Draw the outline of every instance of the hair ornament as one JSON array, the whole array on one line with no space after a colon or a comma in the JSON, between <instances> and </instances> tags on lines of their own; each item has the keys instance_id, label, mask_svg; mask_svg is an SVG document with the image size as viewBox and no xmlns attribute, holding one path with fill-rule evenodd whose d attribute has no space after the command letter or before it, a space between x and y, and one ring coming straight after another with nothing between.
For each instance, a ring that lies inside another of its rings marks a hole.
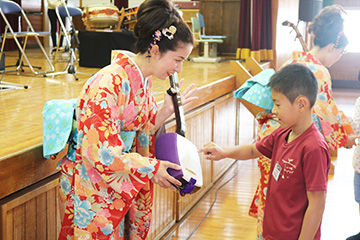
<instances>
[{"instance_id":1,"label":"hair ornament","mask_svg":"<svg viewBox=\"0 0 360 240\"><path fill-rule=\"evenodd\" d=\"M156 42L161 40L161 36L162 36L161 32L158 30L156 30L152 36L152 42L151 42L149 47L147 51L148 53L149 54L145 57L148 58L149 63L150 61L150 51L152 47L153 46L157 43Z\"/></svg>"},{"instance_id":2,"label":"hair ornament","mask_svg":"<svg viewBox=\"0 0 360 240\"><path fill-rule=\"evenodd\" d=\"M153 45L157 44L156 43L156 41L160 41L161 39L161 33L158 29L153 35Z\"/></svg>"},{"instance_id":3,"label":"hair ornament","mask_svg":"<svg viewBox=\"0 0 360 240\"><path fill-rule=\"evenodd\" d=\"M172 40L174 38L174 34L175 34L177 30L175 26L172 25L168 28L166 28L162 29L162 33L164 37L165 36L170 40Z\"/></svg>"},{"instance_id":4,"label":"hair ornament","mask_svg":"<svg viewBox=\"0 0 360 240\"><path fill-rule=\"evenodd\" d=\"M150 51L153 46L156 45L156 42L159 42L163 36L167 37L170 41L171 40L174 38L174 34L175 34L177 29L176 28L176 27L172 25L168 28L165 28L160 31L161 30L156 30L152 36L152 42L151 42L149 47L147 51L148 53L149 54L145 57L149 59L149 63L150 61Z\"/></svg>"},{"instance_id":5,"label":"hair ornament","mask_svg":"<svg viewBox=\"0 0 360 240\"><path fill-rule=\"evenodd\" d=\"M335 48L339 45L339 41L342 35L343 35L343 31L340 31L337 36L336 43L335 44Z\"/></svg>"}]
</instances>

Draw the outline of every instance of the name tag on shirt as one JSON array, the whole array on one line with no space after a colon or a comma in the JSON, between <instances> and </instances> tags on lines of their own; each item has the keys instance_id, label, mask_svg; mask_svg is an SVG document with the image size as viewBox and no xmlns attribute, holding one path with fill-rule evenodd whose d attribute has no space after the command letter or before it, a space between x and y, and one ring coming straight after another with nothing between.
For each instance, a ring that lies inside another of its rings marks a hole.
<instances>
[{"instance_id":1,"label":"name tag on shirt","mask_svg":"<svg viewBox=\"0 0 360 240\"><path fill-rule=\"evenodd\" d=\"M277 161L273 170L272 174L276 181L278 181L282 168L278 162Z\"/></svg>"}]
</instances>

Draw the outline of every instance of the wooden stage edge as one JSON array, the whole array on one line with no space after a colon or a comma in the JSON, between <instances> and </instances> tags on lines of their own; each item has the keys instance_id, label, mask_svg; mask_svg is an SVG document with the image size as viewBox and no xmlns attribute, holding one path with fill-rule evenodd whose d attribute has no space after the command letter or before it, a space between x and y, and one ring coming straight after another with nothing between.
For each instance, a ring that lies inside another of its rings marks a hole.
<instances>
[{"instance_id":1,"label":"wooden stage edge","mask_svg":"<svg viewBox=\"0 0 360 240\"><path fill-rule=\"evenodd\" d=\"M13 73L5 74L7 82L12 82L21 84L30 83L30 89L6 91L0 92L0 115L2 119L0 126L2 130L0 137L0 199L1 199L51 176L57 173L56 167L58 160L51 160L43 158L42 151L42 117L41 112L43 107L46 102L52 99L69 99L77 97L83 85L90 76L82 76L78 75L79 81L72 80L72 76L63 76L47 78L35 77L30 76L26 69L26 73L14 74ZM200 98L185 107L186 112L191 111L202 105L212 101L235 90L236 84L236 77L231 73L229 60L218 64L203 64L186 62L180 75L187 80L182 89L186 88L190 83L194 82L198 88L197 94ZM154 79L153 93L162 93L155 96L160 106L162 104L163 94L169 86L168 81ZM94 73L98 69L88 69L79 67L79 72L87 71Z\"/></svg>"}]
</instances>

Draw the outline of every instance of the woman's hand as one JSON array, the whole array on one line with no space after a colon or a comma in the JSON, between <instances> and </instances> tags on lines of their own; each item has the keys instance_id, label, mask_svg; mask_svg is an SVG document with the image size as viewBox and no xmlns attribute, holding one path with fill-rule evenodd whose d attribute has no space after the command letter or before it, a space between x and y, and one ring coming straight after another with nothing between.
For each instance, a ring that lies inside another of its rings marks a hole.
<instances>
[{"instance_id":1,"label":"woman's hand","mask_svg":"<svg viewBox=\"0 0 360 240\"><path fill-rule=\"evenodd\" d=\"M194 83L192 83L183 91L181 93L181 101L182 105L185 105L199 98L197 97L199 96L192 96L197 92L197 88L196 88ZM166 91L164 98L164 107L166 107L170 113L170 116L173 112L174 114L174 109L172 99L172 98ZM184 81L184 78L181 78L179 82L179 87L180 89ZM177 92L175 89L171 88L172 93L176 94Z\"/></svg>"},{"instance_id":2,"label":"woman's hand","mask_svg":"<svg viewBox=\"0 0 360 240\"><path fill-rule=\"evenodd\" d=\"M181 182L176 179L170 175L169 174L167 171L168 168L176 169L177 170L181 170L181 168L179 165L166 161L160 161L160 165L158 170L152 179L151 179L153 183L157 184L161 187L166 189L169 188L174 191L178 190L177 189L176 187L171 184L181 186Z\"/></svg>"},{"instance_id":3,"label":"woman's hand","mask_svg":"<svg viewBox=\"0 0 360 240\"><path fill-rule=\"evenodd\" d=\"M185 105L193 101L198 99L200 97L196 96L193 96L197 91L198 90L194 83L192 83L182 92L181 93L181 99L182 105ZM179 83L179 87L181 87L184 81L184 79L182 78ZM174 91L173 92L174 94Z\"/></svg>"},{"instance_id":4,"label":"woman's hand","mask_svg":"<svg viewBox=\"0 0 360 240\"><path fill-rule=\"evenodd\" d=\"M164 102L163 106L159 110L156 117L155 128L156 131L174 112L174 108L172 100L172 98L166 91L164 97ZM192 95L197 92L197 88L196 88L194 83L191 83L185 90L181 92L181 99L182 105L185 105L197 99L198 99L198 97ZM184 79L182 78L179 83L180 88L184 81ZM176 93L175 89L171 88L172 93Z\"/></svg>"},{"instance_id":5,"label":"woman's hand","mask_svg":"<svg viewBox=\"0 0 360 240\"><path fill-rule=\"evenodd\" d=\"M356 139L360 138L360 135L350 134L349 136L348 134L348 139L346 145L345 143L344 148L349 149L353 148L352 147L357 145L356 143Z\"/></svg>"}]
</instances>

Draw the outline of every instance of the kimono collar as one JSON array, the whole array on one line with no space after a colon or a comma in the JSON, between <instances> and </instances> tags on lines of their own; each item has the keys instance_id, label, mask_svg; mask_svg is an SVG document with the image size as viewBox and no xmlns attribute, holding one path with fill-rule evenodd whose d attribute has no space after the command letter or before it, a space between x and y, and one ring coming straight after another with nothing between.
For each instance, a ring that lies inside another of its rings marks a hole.
<instances>
[{"instance_id":1,"label":"kimono collar","mask_svg":"<svg viewBox=\"0 0 360 240\"><path fill-rule=\"evenodd\" d=\"M318 58L310 53L311 52L297 51L293 51L292 56L293 59L296 60L303 60L309 62L314 62L312 63L317 64L322 65Z\"/></svg>"},{"instance_id":2,"label":"kimono collar","mask_svg":"<svg viewBox=\"0 0 360 240\"><path fill-rule=\"evenodd\" d=\"M121 50L120 52L127 57L132 64L135 65L138 70L142 80L144 91L145 92L146 92L146 88L148 81L148 79L149 77L144 78L142 73L139 67L135 62L134 60L133 62L132 56L133 58L136 54L133 53L133 52Z\"/></svg>"}]
</instances>

